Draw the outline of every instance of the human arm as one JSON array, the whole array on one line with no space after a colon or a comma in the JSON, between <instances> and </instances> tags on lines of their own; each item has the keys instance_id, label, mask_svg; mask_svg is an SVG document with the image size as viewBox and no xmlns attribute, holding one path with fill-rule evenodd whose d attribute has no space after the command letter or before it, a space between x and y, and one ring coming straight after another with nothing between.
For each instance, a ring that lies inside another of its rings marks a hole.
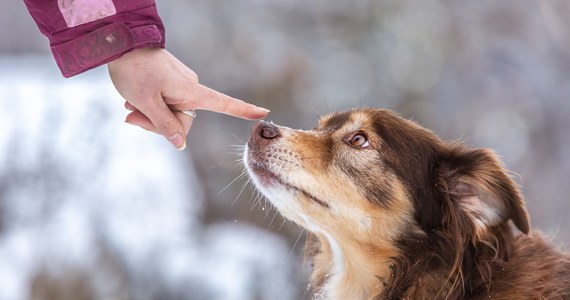
<instances>
[{"instance_id":1,"label":"human arm","mask_svg":"<svg viewBox=\"0 0 570 300\"><path fill-rule=\"evenodd\" d=\"M171 111L171 109L206 109L248 119L257 119L266 116L268 111L209 89L199 84L196 74L165 50L164 28L153 0L23 0L42 33L50 39L50 47L63 76L69 77L101 65L108 63L109 73L118 91L127 101L127 108L134 111L127 116L127 122L163 135L178 149L184 149L187 134L192 122L191 118L183 114Z\"/></svg>"},{"instance_id":2,"label":"human arm","mask_svg":"<svg viewBox=\"0 0 570 300\"><path fill-rule=\"evenodd\" d=\"M165 47L164 28L153 0L139 0L135 1L121 0L23 0L42 33L49 39L52 53L64 77L70 77L109 62L134 49L150 47Z\"/></svg>"}]
</instances>

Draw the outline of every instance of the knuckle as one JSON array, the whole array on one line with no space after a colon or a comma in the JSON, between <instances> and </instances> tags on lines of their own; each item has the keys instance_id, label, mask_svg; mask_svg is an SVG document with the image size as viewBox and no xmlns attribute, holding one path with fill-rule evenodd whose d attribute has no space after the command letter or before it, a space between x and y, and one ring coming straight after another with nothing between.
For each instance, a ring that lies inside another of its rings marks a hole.
<instances>
[{"instance_id":1,"label":"knuckle","mask_svg":"<svg viewBox=\"0 0 570 300\"><path fill-rule=\"evenodd\" d=\"M221 110L225 112L229 111L231 107L230 104L230 102L226 101L222 101L220 105L221 105Z\"/></svg>"},{"instance_id":2,"label":"knuckle","mask_svg":"<svg viewBox=\"0 0 570 300\"><path fill-rule=\"evenodd\" d=\"M156 122L156 126L159 131L164 134L172 134L176 132L177 130L178 125L176 120L171 118L167 118L169 119L163 119L159 120Z\"/></svg>"},{"instance_id":3,"label":"knuckle","mask_svg":"<svg viewBox=\"0 0 570 300\"><path fill-rule=\"evenodd\" d=\"M135 106L140 108L142 110L146 111L151 109L154 105L155 100L151 97L149 96L145 93L142 93L139 95L134 96L132 100L128 101L131 103L136 103Z\"/></svg>"},{"instance_id":4,"label":"knuckle","mask_svg":"<svg viewBox=\"0 0 570 300\"><path fill-rule=\"evenodd\" d=\"M192 83L197 84L199 83L199 79L198 75L194 72L195 71L189 70L188 75L189 79Z\"/></svg>"}]
</instances>

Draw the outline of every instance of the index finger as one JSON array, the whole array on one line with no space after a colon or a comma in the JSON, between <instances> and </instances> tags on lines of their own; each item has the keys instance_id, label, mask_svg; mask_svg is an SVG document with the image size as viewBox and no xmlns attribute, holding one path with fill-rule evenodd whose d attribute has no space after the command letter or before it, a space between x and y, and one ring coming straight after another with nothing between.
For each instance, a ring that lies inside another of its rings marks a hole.
<instances>
[{"instance_id":1,"label":"index finger","mask_svg":"<svg viewBox=\"0 0 570 300\"><path fill-rule=\"evenodd\" d=\"M265 118L269 112L268 110L229 96L200 84L196 84L193 89L192 94L195 99L195 109L202 109L225 114L240 118L252 120Z\"/></svg>"}]
</instances>

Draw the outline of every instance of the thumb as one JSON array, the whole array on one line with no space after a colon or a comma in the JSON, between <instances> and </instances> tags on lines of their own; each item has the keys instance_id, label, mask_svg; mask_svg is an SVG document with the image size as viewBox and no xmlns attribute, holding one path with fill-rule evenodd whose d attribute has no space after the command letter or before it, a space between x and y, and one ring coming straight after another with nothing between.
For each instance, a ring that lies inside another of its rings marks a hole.
<instances>
[{"instance_id":1,"label":"thumb","mask_svg":"<svg viewBox=\"0 0 570 300\"><path fill-rule=\"evenodd\" d=\"M159 134L163 135L174 147L181 151L185 149L186 143L183 126L180 121L169 108L162 98L158 100L146 101L145 105L138 107L139 111L143 113L152 123L157 130Z\"/></svg>"}]
</instances>

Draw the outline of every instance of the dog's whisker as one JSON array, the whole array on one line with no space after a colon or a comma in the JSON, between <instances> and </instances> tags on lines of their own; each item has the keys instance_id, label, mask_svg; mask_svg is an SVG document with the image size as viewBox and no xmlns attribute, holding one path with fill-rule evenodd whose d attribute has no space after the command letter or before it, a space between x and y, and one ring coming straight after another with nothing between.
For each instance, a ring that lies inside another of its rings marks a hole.
<instances>
[{"instance_id":1,"label":"dog's whisker","mask_svg":"<svg viewBox=\"0 0 570 300\"><path fill-rule=\"evenodd\" d=\"M247 171L245 170L244 169L240 175L239 175L229 183L222 189L218 192L218 196L219 195L229 188L232 184L247 174Z\"/></svg>"},{"instance_id":2,"label":"dog's whisker","mask_svg":"<svg viewBox=\"0 0 570 300\"><path fill-rule=\"evenodd\" d=\"M264 218L266 219L269 215L269 210L267 206L267 201L263 201L264 199L264 197L260 196L258 199L258 200L261 206L262 204L262 209L265 213L265 214Z\"/></svg>"},{"instance_id":3,"label":"dog's whisker","mask_svg":"<svg viewBox=\"0 0 570 300\"><path fill-rule=\"evenodd\" d=\"M259 193L255 188L251 194L249 202L251 203L250 210L248 211L252 212L256 208L258 199L259 197ZM248 180L248 186L250 182L251 184L251 179Z\"/></svg>"},{"instance_id":4,"label":"dog's whisker","mask_svg":"<svg viewBox=\"0 0 570 300\"><path fill-rule=\"evenodd\" d=\"M230 135L234 138L239 142L243 144L247 143L246 142L235 134L236 133L233 133Z\"/></svg>"},{"instance_id":5,"label":"dog's whisker","mask_svg":"<svg viewBox=\"0 0 570 300\"><path fill-rule=\"evenodd\" d=\"M242 155L245 150L245 145L229 145L229 147L233 149L228 150L230 151L234 151L236 152L232 152L238 155Z\"/></svg>"},{"instance_id":6,"label":"dog's whisker","mask_svg":"<svg viewBox=\"0 0 570 300\"><path fill-rule=\"evenodd\" d=\"M255 198L253 200L252 207L251 205L250 211L252 211L258 207L258 206L261 207L261 202L262 198L258 195L255 195Z\"/></svg>"},{"instance_id":7,"label":"dog's whisker","mask_svg":"<svg viewBox=\"0 0 570 300\"><path fill-rule=\"evenodd\" d=\"M280 232L282 228L287 221L285 218L279 227L278 227L277 231Z\"/></svg>"},{"instance_id":8,"label":"dog's whisker","mask_svg":"<svg viewBox=\"0 0 570 300\"><path fill-rule=\"evenodd\" d=\"M222 165L219 163L213 163L209 165L204 168L209 171L210 170L220 167Z\"/></svg>"},{"instance_id":9,"label":"dog's whisker","mask_svg":"<svg viewBox=\"0 0 570 300\"><path fill-rule=\"evenodd\" d=\"M272 218L267 226L267 228L265 229L269 229L273 223L278 213L279 212L275 212Z\"/></svg>"},{"instance_id":10,"label":"dog's whisker","mask_svg":"<svg viewBox=\"0 0 570 300\"><path fill-rule=\"evenodd\" d=\"M302 229L295 242L286 260L285 264L288 264L291 257L301 237L305 232L305 229Z\"/></svg>"},{"instance_id":11,"label":"dog's whisker","mask_svg":"<svg viewBox=\"0 0 570 300\"><path fill-rule=\"evenodd\" d=\"M248 182L245 182L242 187L239 193L238 194L235 198L230 207L232 207L233 208L239 198L248 184Z\"/></svg>"}]
</instances>

